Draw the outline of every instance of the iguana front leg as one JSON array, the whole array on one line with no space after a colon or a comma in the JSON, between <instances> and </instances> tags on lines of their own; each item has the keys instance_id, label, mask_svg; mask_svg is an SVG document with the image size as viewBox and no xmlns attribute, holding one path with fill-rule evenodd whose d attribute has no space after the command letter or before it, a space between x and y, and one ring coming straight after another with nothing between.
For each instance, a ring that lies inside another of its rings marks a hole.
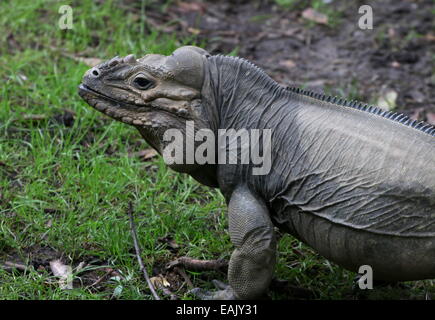
<instances>
[{"instance_id":1,"label":"iguana front leg","mask_svg":"<svg viewBox=\"0 0 435 320\"><path fill-rule=\"evenodd\" d=\"M261 297L266 291L271 281L276 259L276 241L273 224L270 219L268 211L263 201L256 196L246 187L242 186L237 188L232 194L229 205L229 231L232 243L237 247L232 254L229 264L228 276L229 282L229 286L224 289L213 293L205 292L199 289L195 289L193 293L203 299L255 299Z\"/></svg>"}]
</instances>

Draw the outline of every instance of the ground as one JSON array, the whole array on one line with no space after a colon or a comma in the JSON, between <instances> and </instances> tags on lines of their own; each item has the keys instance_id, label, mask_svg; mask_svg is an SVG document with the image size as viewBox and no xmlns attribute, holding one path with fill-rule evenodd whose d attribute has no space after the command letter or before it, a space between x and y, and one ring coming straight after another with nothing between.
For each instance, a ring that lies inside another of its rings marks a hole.
<instances>
[{"instance_id":1,"label":"ground","mask_svg":"<svg viewBox=\"0 0 435 320\"><path fill-rule=\"evenodd\" d=\"M419 120L435 121L435 64L434 5L432 1L290 1L207 1L201 2L163 1L64 1L73 7L73 30L59 30L59 1L26 0L21 2L4 1L0 2L0 78L2 82L0 108L0 267L0 299L152 299L136 262L126 213L128 202L132 200L144 260L151 276L169 282L169 291L184 299L190 299L188 277L194 286L209 287L211 278L226 280L225 272L185 272L167 271L164 265L182 255L202 259L228 259L232 249L226 229L226 205L219 192L202 186L186 176L170 171L131 127L110 120L87 106L77 95L77 87L83 74L94 61L134 53L139 56L149 52L168 54L181 45L192 44L202 46L212 53L235 54L251 60L282 84L299 86L372 103L388 100L388 106ZM352 289L354 274L336 266L288 235L280 235L279 258L275 276L288 282L274 281L271 290L272 299L432 299L435 295L433 280L410 282L397 286L377 287L370 292ZM62 290L49 264L56 259L73 268L73 290ZM358 6L370 3L374 14L374 30L358 29ZM321 23L303 17L307 8L313 8L328 20ZM20 268L10 268L11 263L19 264Z\"/></svg>"}]
</instances>

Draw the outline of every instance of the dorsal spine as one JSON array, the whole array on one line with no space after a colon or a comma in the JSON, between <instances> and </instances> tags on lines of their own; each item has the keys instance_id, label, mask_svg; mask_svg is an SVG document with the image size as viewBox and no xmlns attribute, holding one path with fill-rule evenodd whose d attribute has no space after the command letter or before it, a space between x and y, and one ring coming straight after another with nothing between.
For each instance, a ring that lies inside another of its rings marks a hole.
<instances>
[{"instance_id":1,"label":"dorsal spine","mask_svg":"<svg viewBox=\"0 0 435 320\"><path fill-rule=\"evenodd\" d=\"M335 96L335 97L295 87L283 87L271 78L260 68L251 62L243 58L221 55L209 56L208 59L218 59L221 63L225 58L235 62L248 65L261 74L261 78L267 82L271 82L280 87L280 91L284 94L290 92L313 98L317 100L327 102L338 105L351 108L378 115L389 120L398 122L435 137L435 126L422 121L418 122L403 114L381 109L381 108L354 100L350 102L343 98Z\"/></svg>"},{"instance_id":2,"label":"dorsal spine","mask_svg":"<svg viewBox=\"0 0 435 320\"><path fill-rule=\"evenodd\" d=\"M355 100L351 101L347 101L346 99L313 92L308 90L303 90L297 87L287 87L286 89L291 92L311 97L318 100L356 109L378 115L393 121L396 121L403 124L433 136L435 136L435 127L430 124L426 123L422 121L419 122L410 118L404 114L399 113L385 110L375 106L366 104Z\"/></svg>"}]
</instances>

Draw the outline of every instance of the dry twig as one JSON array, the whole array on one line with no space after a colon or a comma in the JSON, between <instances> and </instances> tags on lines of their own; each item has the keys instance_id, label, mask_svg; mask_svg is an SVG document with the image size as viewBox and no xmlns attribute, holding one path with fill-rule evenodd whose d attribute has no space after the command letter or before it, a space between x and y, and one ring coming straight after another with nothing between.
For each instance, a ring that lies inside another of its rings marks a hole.
<instances>
[{"instance_id":1,"label":"dry twig","mask_svg":"<svg viewBox=\"0 0 435 320\"><path fill-rule=\"evenodd\" d=\"M114 270L110 268L107 268L107 269L104 275L97 279L95 282L88 286L88 288L95 287L98 285L110 275L114 272Z\"/></svg>"},{"instance_id":2,"label":"dry twig","mask_svg":"<svg viewBox=\"0 0 435 320\"><path fill-rule=\"evenodd\" d=\"M154 287L150 280L150 279L143 263L141 256L141 250L138 243L136 229L133 217L133 207L132 202L129 202L129 204L127 212L129 217L130 223L131 232L133 239L135 249L138 262L140 266L140 268L143 273L145 279L152 293L152 294L156 300L160 300L160 298L156 292Z\"/></svg>"},{"instance_id":3,"label":"dry twig","mask_svg":"<svg viewBox=\"0 0 435 320\"><path fill-rule=\"evenodd\" d=\"M192 288L194 287L189 277L186 273L184 269L185 268L179 267L174 267L174 271L178 273L181 277L182 276L188 286L188 287Z\"/></svg>"},{"instance_id":4,"label":"dry twig","mask_svg":"<svg viewBox=\"0 0 435 320\"><path fill-rule=\"evenodd\" d=\"M27 271L28 267L28 266L18 263L11 262L9 261L5 261L1 267L6 271L11 272L14 270L25 271L23 272Z\"/></svg>"},{"instance_id":5,"label":"dry twig","mask_svg":"<svg viewBox=\"0 0 435 320\"><path fill-rule=\"evenodd\" d=\"M200 260L187 257L181 257L169 263L166 267L167 269L171 269L177 266L183 266L185 269L197 271L218 270L224 269L224 268L228 267L228 261L220 259L214 260Z\"/></svg>"}]
</instances>

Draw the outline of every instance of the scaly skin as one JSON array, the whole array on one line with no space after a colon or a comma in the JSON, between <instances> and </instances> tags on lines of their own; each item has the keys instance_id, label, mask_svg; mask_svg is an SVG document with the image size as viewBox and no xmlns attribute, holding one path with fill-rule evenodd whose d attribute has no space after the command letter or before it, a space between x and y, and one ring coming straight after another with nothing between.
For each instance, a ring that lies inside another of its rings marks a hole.
<instances>
[{"instance_id":1,"label":"scaly skin","mask_svg":"<svg viewBox=\"0 0 435 320\"><path fill-rule=\"evenodd\" d=\"M253 164L186 164L168 165L176 171L187 173L203 184L220 189L226 198L228 206L230 236L235 248L230 260L228 276L229 286L218 284L219 292L205 292L197 288L193 292L203 299L249 299L261 297L266 291L272 277L276 256L275 225L311 246L325 257L354 272L362 265L371 265L375 280L397 281L435 278L435 129L427 124L414 122L401 115L388 113L376 108L356 104L294 89L286 90L250 63L242 59L210 55L204 50L194 47L181 47L170 56L147 55L138 60L131 56L113 59L91 69L85 74L79 93L91 106L117 120L135 126L150 145L161 153L168 144L162 137L166 129L177 128L185 134L186 121L195 121L195 130L208 129L218 135L218 129L272 129L271 170L267 175L252 175Z\"/></svg>"}]
</instances>

